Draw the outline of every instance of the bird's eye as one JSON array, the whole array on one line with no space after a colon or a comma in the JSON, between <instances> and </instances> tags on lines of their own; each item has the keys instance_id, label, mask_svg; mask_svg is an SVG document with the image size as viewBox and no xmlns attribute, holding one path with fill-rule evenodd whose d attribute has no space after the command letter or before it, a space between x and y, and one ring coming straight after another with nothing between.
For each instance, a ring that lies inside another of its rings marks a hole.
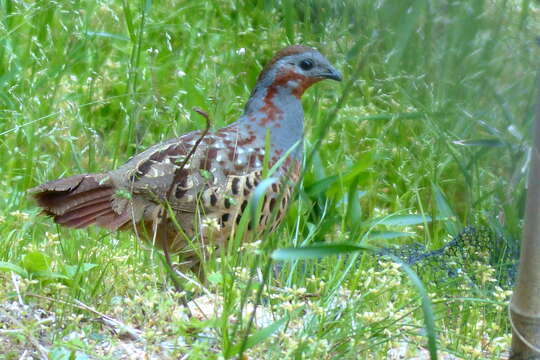
<instances>
[{"instance_id":1,"label":"bird's eye","mask_svg":"<svg viewBox=\"0 0 540 360\"><path fill-rule=\"evenodd\" d=\"M299 63L300 67L304 70L309 70L313 68L314 64L312 60L310 59L304 59Z\"/></svg>"}]
</instances>

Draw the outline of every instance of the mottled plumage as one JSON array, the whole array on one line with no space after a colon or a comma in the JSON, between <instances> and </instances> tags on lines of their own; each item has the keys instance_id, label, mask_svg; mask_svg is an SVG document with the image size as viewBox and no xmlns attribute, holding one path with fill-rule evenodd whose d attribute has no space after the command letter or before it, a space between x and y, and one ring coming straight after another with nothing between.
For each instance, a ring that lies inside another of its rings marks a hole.
<instances>
[{"instance_id":1,"label":"mottled plumage","mask_svg":"<svg viewBox=\"0 0 540 360\"><path fill-rule=\"evenodd\" d=\"M200 141L193 154L188 156L204 132L195 131L153 146L132 158L122 166L107 173L77 175L43 184L30 190L40 206L59 224L69 227L81 228L94 224L111 230L132 229L142 238L173 251L181 252L187 249L188 240L201 231L204 238L208 237L219 243L225 241L238 222L252 192L261 180L261 171L265 157L265 138L268 130L270 135L270 152L268 156L270 167L283 157L291 147L295 146L275 174L281 180L269 188L264 201L260 226L276 226L282 218L290 199L292 187L298 179L302 160L303 112L300 97L310 85L327 78L341 81L341 76L318 51L304 46L292 46L279 51L263 70L240 118L230 125L205 135ZM175 214L174 222L164 211L164 202L169 203ZM215 224L213 233L208 233L212 226L204 225ZM174 223L180 224L180 232ZM271 216L275 210L278 216Z\"/></svg>"}]
</instances>

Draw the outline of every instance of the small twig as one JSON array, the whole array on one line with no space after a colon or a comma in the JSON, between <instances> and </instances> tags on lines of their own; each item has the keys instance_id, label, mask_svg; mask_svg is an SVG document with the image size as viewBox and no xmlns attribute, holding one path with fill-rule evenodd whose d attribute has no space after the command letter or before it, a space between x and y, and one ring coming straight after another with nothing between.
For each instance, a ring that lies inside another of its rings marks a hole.
<instances>
[{"instance_id":1,"label":"small twig","mask_svg":"<svg viewBox=\"0 0 540 360\"><path fill-rule=\"evenodd\" d=\"M197 149L200 143L210 130L211 122L208 114L198 107L194 107L193 111L203 116L206 120L206 125L201 135L193 146L190 152L184 160L182 164L175 170L175 175L167 193L165 200L167 201L171 198L173 188L175 183L179 182L182 175L182 171Z\"/></svg>"},{"instance_id":2,"label":"small twig","mask_svg":"<svg viewBox=\"0 0 540 360\"><path fill-rule=\"evenodd\" d=\"M142 332L111 317L107 315L102 313L78 300L75 300L75 305L80 308L86 310L95 314L99 316L104 323L109 326L114 328L118 328L124 331L128 336L131 340L140 340L140 336ZM117 330L116 330L119 334L121 333Z\"/></svg>"},{"instance_id":3,"label":"small twig","mask_svg":"<svg viewBox=\"0 0 540 360\"><path fill-rule=\"evenodd\" d=\"M211 126L211 121L209 115L204 111L198 107L194 107L193 110L194 111L202 116L206 119L206 126L202 133L182 163L175 171L174 177L164 200L167 201L171 198L174 186L177 183L181 180L182 172L188 162L192 157L203 139L209 131ZM163 241L163 250L166 263L174 286L177 292L182 292L183 288L174 273L174 270L168 249L167 241ZM190 317L192 315L185 298L182 298L182 305L184 305ZM160 215L160 221L164 221L166 216L166 211L163 211ZM165 206L162 208L165 210Z\"/></svg>"},{"instance_id":4,"label":"small twig","mask_svg":"<svg viewBox=\"0 0 540 360\"><path fill-rule=\"evenodd\" d=\"M19 359L19 360L23 360L27 358L26 357L28 352L28 350L24 350L24 351L20 358Z\"/></svg>"},{"instance_id":5,"label":"small twig","mask_svg":"<svg viewBox=\"0 0 540 360\"><path fill-rule=\"evenodd\" d=\"M13 283L17 294L18 300L21 305L25 305L21 295L18 283L18 281L15 276L14 272L11 272L11 276L12 280Z\"/></svg>"},{"instance_id":6,"label":"small twig","mask_svg":"<svg viewBox=\"0 0 540 360\"><path fill-rule=\"evenodd\" d=\"M29 293L25 295L49 301L66 305L90 312L98 316L105 325L112 327L115 332L120 335L126 334L131 340L140 340L142 332L111 317L85 304L78 300L74 303L59 299L55 299L50 297L36 294Z\"/></svg>"}]
</instances>

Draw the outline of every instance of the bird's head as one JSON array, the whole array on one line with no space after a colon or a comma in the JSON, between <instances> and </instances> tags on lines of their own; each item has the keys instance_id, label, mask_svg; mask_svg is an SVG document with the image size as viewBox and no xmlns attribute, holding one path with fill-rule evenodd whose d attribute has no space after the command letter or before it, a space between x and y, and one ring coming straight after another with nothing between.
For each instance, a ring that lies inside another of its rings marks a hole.
<instances>
[{"instance_id":1,"label":"bird's head","mask_svg":"<svg viewBox=\"0 0 540 360\"><path fill-rule=\"evenodd\" d=\"M256 85L267 88L272 87L276 88L281 87L289 89L296 97L300 98L306 89L316 82L326 79L330 79L338 81L342 81L342 75L329 62L320 52L313 48L299 45L293 45L285 48L279 51L265 67L260 74Z\"/></svg>"}]
</instances>

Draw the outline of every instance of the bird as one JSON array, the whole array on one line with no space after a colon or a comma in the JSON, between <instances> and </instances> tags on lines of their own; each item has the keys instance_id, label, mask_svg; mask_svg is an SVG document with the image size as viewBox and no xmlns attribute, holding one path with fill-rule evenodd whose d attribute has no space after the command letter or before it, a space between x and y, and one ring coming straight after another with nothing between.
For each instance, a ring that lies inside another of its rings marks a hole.
<instances>
[{"instance_id":1,"label":"bird","mask_svg":"<svg viewBox=\"0 0 540 360\"><path fill-rule=\"evenodd\" d=\"M250 197L263 178L263 169L276 165L277 169L273 176L277 180L269 186L262 201L261 216L256 229L248 227L248 231L257 231L267 226L273 229L281 222L292 197L292 189L299 180L302 161L304 129L304 115L301 97L310 86L325 79L341 81L343 77L317 49L303 45L292 45L279 50L261 71L241 116L229 125L213 131L196 130L155 145L134 156L117 169L101 173L79 174L45 183L28 190L45 214L53 218L54 222L65 227L79 229L94 225L111 230L132 230L142 239L162 249L181 254L184 264L193 269L201 262L192 240L198 237L211 240L218 246L224 244L239 223Z\"/></svg>"}]
</instances>

